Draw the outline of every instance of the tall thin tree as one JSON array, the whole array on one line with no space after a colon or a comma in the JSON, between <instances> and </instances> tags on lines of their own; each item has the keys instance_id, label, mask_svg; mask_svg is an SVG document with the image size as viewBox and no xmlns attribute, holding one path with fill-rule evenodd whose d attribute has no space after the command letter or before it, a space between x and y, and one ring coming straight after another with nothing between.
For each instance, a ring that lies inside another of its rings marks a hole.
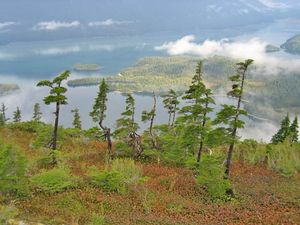
<instances>
[{"instance_id":1,"label":"tall thin tree","mask_svg":"<svg viewBox=\"0 0 300 225\"><path fill-rule=\"evenodd\" d=\"M32 119L35 121L40 121L42 117L42 113L41 110L40 105L39 103L35 103L34 106L33 115Z\"/></svg>"},{"instance_id":2,"label":"tall thin tree","mask_svg":"<svg viewBox=\"0 0 300 225\"><path fill-rule=\"evenodd\" d=\"M21 122L21 111L19 107L17 107L16 111L13 112L13 122L17 123L20 122Z\"/></svg>"},{"instance_id":3,"label":"tall thin tree","mask_svg":"<svg viewBox=\"0 0 300 225\"><path fill-rule=\"evenodd\" d=\"M168 111L169 118L168 119L168 124L169 126L173 126L174 123L176 118L176 114L179 108L178 107L179 103L180 103L178 99L179 97L179 95L172 89L170 89L167 94L163 95L163 100L164 106Z\"/></svg>"},{"instance_id":4,"label":"tall thin tree","mask_svg":"<svg viewBox=\"0 0 300 225\"><path fill-rule=\"evenodd\" d=\"M135 100L131 94L127 94L125 111L121 114L122 116L121 118L117 120L117 128L115 132L115 135L119 137L124 139L127 143L133 150L133 154L135 158L139 158L142 154L143 153L143 149L140 136L137 132L139 128L139 126L135 121Z\"/></svg>"},{"instance_id":5,"label":"tall thin tree","mask_svg":"<svg viewBox=\"0 0 300 225\"><path fill-rule=\"evenodd\" d=\"M99 90L93 106L93 110L90 112L90 116L91 116L94 122L97 122L104 133L104 137L107 142L107 147L109 156L111 159L113 155L112 150L111 130L110 128L104 125L104 121L106 117L107 105L108 98L107 97L109 89L109 88L104 79L103 79L100 85L99 86Z\"/></svg>"},{"instance_id":6,"label":"tall thin tree","mask_svg":"<svg viewBox=\"0 0 300 225\"><path fill-rule=\"evenodd\" d=\"M156 109L157 101L155 93L153 93L153 106L151 110L149 111L143 111L142 114L142 122L150 122L149 125L149 131L151 138L151 140L153 148L159 149L157 143L156 138L153 132L154 120L156 116Z\"/></svg>"},{"instance_id":7,"label":"tall thin tree","mask_svg":"<svg viewBox=\"0 0 300 225\"><path fill-rule=\"evenodd\" d=\"M57 145L58 129L59 123L60 109L61 105L67 105L67 98L66 96L67 88L62 86L64 81L67 80L70 75L70 71L67 70L62 73L56 77L52 80L43 80L39 82L38 81L37 87L41 87L45 86L50 88L50 94L44 98L45 105L49 105L53 103L55 104L55 113L54 111L55 119L54 126L53 130L52 139L49 143L49 147L53 150L57 150ZM52 154L53 164L56 164L57 162L56 158L54 154Z\"/></svg>"},{"instance_id":8,"label":"tall thin tree","mask_svg":"<svg viewBox=\"0 0 300 225\"><path fill-rule=\"evenodd\" d=\"M229 147L226 162L226 168L225 173L228 178L229 176L232 157L237 137L237 133L238 129L244 127L244 122L240 118L241 115L247 115L247 113L242 107L242 100L244 92L245 82L247 72L249 68L254 62L252 59L248 59L243 62L237 63L237 74L230 77L229 79L233 82L232 89L227 95L231 97L237 99L237 106L224 104L220 112L217 113L217 117L215 121L217 123L222 123L228 126L227 130L229 139Z\"/></svg>"},{"instance_id":9,"label":"tall thin tree","mask_svg":"<svg viewBox=\"0 0 300 225\"><path fill-rule=\"evenodd\" d=\"M73 113L73 115L74 115L72 124L74 128L81 130L82 128L81 118L80 117L79 110L80 109L76 108L72 110L71 109L71 113Z\"/></svg>"},{"instance_id":10,"label":"tall thin tree","mask_svg":"<svg viewBox=\"0 0 300 225\"><path fill-rule=\"evenodd\" d=\"M185 123L187 123L189 128L192 128L195 134L195 138L197 138L199 142L199 147L197 155L197 162L200 163L203 150L205 138L208 133L207 123L210 119L207 115L214 110L209 106L215 102L212 97L212 93L211 89L207 88L203 81L203 63L201 60L197 65L195 74L192 81L192 84L187 91L183 98L188 101L188 105L184 106L179 113L183 114L183 119Z\"/></svg>"}]
</instances>

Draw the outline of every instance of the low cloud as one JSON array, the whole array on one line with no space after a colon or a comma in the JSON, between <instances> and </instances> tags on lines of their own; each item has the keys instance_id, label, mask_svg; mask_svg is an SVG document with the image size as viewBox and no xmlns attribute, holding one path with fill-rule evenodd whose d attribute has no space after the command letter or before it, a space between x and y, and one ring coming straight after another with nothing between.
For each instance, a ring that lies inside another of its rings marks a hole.
<instances>
[{"instance_id":1,"label":"low cloud","mask_svg":"<svg viewBox=\"0 0 300 225\"><path fill-rule=\"evenodd\" d=\"M250 58L255 60L256 65L258 66L261 73L272 74L277 74L282 71L287 72L292 72L300 70L300 59L285 59L287 58L273 56L273 55L266 52L266 48L268 43L262 40L257 38L253 38L248 40L231 42L227 39L223 39L218 41L214 40L207 40L201 43L195 42L196 37L192 35L188 35L176 41L164 43L163 45L155 47L155 50L160 51L166 51L170 55L194 55L204 57L208 57L218 55L229 57L238 60L242 60Z\"/></svg>"},{"instance_id":2,"label":"low cloud","mask_svg":"<svg viewBox=\"0 0 300 225\"><path fill-rule=\"evenodd\" d=\"M113 51L114 49L114 47L110 45L104 45L96 44L98 45L88 44L89 45L83 44L85 45L79 45L60 47L51 47L46 49L42 49L34 50L34 53L38 55L51 56L60 55L64 55L81 52L84 51Z\"/></svg>"},{"instance_id":3,"label":"low cloud","mask_svg":"<svg viewBox=\"0 0 300 225\"><path fill-rule=\"evenodd\" d=\"M104 21L95 21L88 23L88 26L93 27L107 27L121 25L133 23L130 21L117 21L112 19L108 19Z\"/></svg>"},{"instance_id":4,"label":"low cloud","mask_svg":"<svg viewBox=\"0 0 300 225\"><path fill-rule=\"evenodd\" d=\"M13 26L17 25L19 23L8 21L10 22L0 22L0 30Z\"/></svg>"},{"instance_id":5,"label":"low cloud","mask_svg":"<svg viewBox=\"0 0 300 225\"><path fill-rule=\"evenodd\" d=\"M42 55L63 55L73 53L80 52L81 50L82 49L78 46L72 46L68 47L64 47L58 48L60 47L50 48L41 50L37 50L36 49L35 54Z\"/></svg>"},{"instance_id":6,"label":"low cloud","mask_svg":"<svg viewBox=\"0 0 300 225\"><path fill-rule=\"evenodd\" d=\"M283 9L290 8L290 6L282 2L278 2L273 0L259 0L260 3L269 8L276 9Z\"/></svg>"},{"instance_id":7,"label":"low cloud","mask_svg":"<svg viewBox=\"0 0 300 225\"><path fill-rule=\"evenodd\" d=\"M45 21L38 23L35 27L34 25L33 30L48 31L53 31L65 28L72 28L80 26L80 22L78 21L69 22L51 21Z\"/></svg>"},{"instance_id":8,"label":"low cloud","mask_svg":"<svg viewBox=\"0 0 300 225\"><path fill-rule=\"evenodd\" d=\"M11 60L15 58L15 55L9 54L4 52L0 52L0 58L1 62L3 60Z\"/></svg>"}]
</instances>

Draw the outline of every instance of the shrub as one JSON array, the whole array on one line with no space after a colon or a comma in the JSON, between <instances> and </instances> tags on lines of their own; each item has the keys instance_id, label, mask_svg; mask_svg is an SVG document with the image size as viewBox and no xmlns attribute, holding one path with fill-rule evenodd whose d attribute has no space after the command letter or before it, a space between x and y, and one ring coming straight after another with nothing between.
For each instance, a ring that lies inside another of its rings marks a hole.
<instances>
[{"instance_id":1,"label":"shrub","mask_svg":"<svg viewBox=\"0 0 300 225\"><path fill-rule=\"evenodd\" d=\"M130 188L137 185L145 180L142 176L142 169L136 165L132 159L117 159L112 161L111 167L107 170L101 171L97 171L97 168L92 168L92 172L89 175L91 179L92 184L101 188L107 191L114 191L120 193L124 193Z\"/></svg>"},{"instance_id":2,"label":"shrub","mask_svg":"<svg viewBox=\"0 0 300 225\"><path fill-rule=\"evenodd\" d=\"M25 176L26 166L26 161L25 159L18 150L11 146L0 145L0 192L4 195L11 195L15 196L16 195L20 196L26 194L27 190L27 185Z\"/></svg>"},{"instance_id":3,"label":"shrub","mask_svg":"<svg viewBox=\"0 0 300 225\"><path fill-rule=\"evenodd\" d=\"M243 160L251 164L259 164L266 163L269 168L274 170L280 173L284 176L288 177L293 175L300 171L300 144L296 143L292 144L287 141L276 145L268 144L270 145L260 144L252 140L246 140L239 144L239 151L237 151L239 159Z\"/></svg>"},{"instance_id":4,"label":"shrub","mask_svg":"<svg viewBox=\"0 0 300 225\"><path fill-rule=\"evenodd\" d=\"M71 175L69 170L68 169L60 168L53 168L55 169L48 170L36 175L31 178L32 187L37 190L40 191L47 193L55 193L62 192L67 189L74 188L78 186L80 182L80 179Z\"/></svg>"},{"instance_id":5,"label":"shrub","mask_svg":"<svg viewBox=\"0 0 300 225\"><path fill-rule=\"evenodd\" d=\"M220 200L224 201L229 200L229 196L227 195L227 191L231 189L231 185L229 179L224 179L224 175L225 169L223 165L222 164L222 157L204 155L199 168L199 175L197 178L197 183L201 185L205 186L207 191L213 200Z\"/></svg>"},{"instance_id":6,"label":"shrub","mask_svg":"<svg viewBox=\"0 0 300 225\"><path fill-rule=\"evenodd\" d=\"M18 214L18 212L17 208L12 205L5 206L1 205L0 206L0 224L6 224L9 219L11 219L15 218Z\"/></svg>"}]
</instances>

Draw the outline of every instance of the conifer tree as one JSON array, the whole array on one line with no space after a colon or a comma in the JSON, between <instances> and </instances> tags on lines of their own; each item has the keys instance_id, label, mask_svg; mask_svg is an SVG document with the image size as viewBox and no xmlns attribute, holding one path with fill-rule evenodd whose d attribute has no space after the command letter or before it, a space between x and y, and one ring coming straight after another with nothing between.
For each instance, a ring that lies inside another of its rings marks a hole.
<instances>
[{"instance_id":1,"label":"conifer tree","mask_svg":"<svg viewBox=\"0 0 300 225\"><path fill-rule=\"evenodd\" d=\"M42 117L42 113L40 108L40 104L39 103L35 103L34 105L33 116L34 117L32 117L34 121L40 121Z\"/></svg>"},{"instance_id":2,"label":"conifer tree","mask_svg":"<svg viewBox=\"0 0 300 225\"><path fill-rule=\"evenodd\" d=\"M290 127L291 142L294 143L298 142L298 134L299 136L298 131L299 126L298 123L298 118L299 117L295 116L294 120Z\"/></svg>"},{"instance_id":3,"label":"conifer tree","mask_svg":"<svg viewBox=\"0 0 300 225\"><path fill-rule=\"evenodd\" d=\"M9 120L6 116L6 112L8 108L6 107L4 103L1 104L0 115L0 122L2 125L6 125L4 124Z\"/></svg>"},{"instance_id":4,"label":"conifer tree","mask_svg":"<svg viewBox=\"0 0 300 225\"><path fill-rule=\"evenodd\" d=\"M67 105L67 98L65 95L67 91L67 88L62 86L63 85L63 81L67 80L70 75L70 71L65 71L59 75L52 80L43 80L39 82L38 81L37 87L41 87L45 86L50 88L49 95L44 98L44 102L46 105L55 104L55 113L54 111L55 119L54 126L53 130L52 139L49 143L49 147L53 150L57 150L57 145L58 129L59 123L60 109L61 105ZM53 151L52 152L53 165L57 163L56 158Z\"/></svg>"},{"instance_id":5,"label":"conifer tree","mask_svg":"<svg viewBox=\"0 0 300 225\"><path fill-rule=\"evenodd\" d=\"M217 117L214 123L224 124L228 126L227 129L229 140L229 147L226 162L226 168L225 173L228 178L229 176L232 157L237 137L237 133L238 129L244 127L244 122L240 118L241 115L247 115L247 112L241 108L242 99L243 97L246 74L249 68L249 66L253 64L253 59L249 59L244 62L237 63L237 74L230 77L229 79L233 82L232 89L227 95L231 97L237 99L237 106L224 104L220 112L217 113Z\"/></svg>"},{"instance_id":6,"label":"conifer tree","mask_svg":"<svg viewBox=\"0 0 300 225\"><path fill-rule=\"evenodd\" d=\"M168 93L162 96L163 98L164 107L168 110L168 116L169 114L168 123L169 126L173 126L174 123L176 118L176 114L179 108L178 107L179 103L180 103L178 99L179 95L172 89L170 89Z\"/></svg>"},{"instance_id":7,"label":"conifer tree","mask_svg":"<svg viewBox=\"0 0 300 225\"><path fill-rule=\"evenodd\" d=\"M18 123L16 122L21 122L21 111L19 107L18 106L15 112L13 112L13 122Z\"/></svg>"},{"instance_id":8,"label":"conifer tree","mask_svg":"<svg viewBox=\"0 0 300 225\"><path fill-rule=\"evenodd\" d=\"M214 110L209 106L214 103L212 96L212 91L206 87L203 81L203 62L201 61L197 64L196 73L193 78L192 84L186 92L182 99L188 100L189 104L181 109L180 113L183 114L182 120L187 124L188 128L188 132L193 132L194 138L196 138L198 143L199 143L199 147L197 155L197 162L200 162L204 145L205 138L208 133L208 129L207 123L210 119L207 115Z\"/></svg>"},{"instance_id":9,"label":"conifer tree","mask_svg":"<svg viewBox=\"0 0 300 225\"><path fill-rule=\"evenodd\" d=\"M73 112L74 116L72 124L74 128L81 130L82 128L81 120L80 117L79 110L80 109L76 108L72 110L71 111L72 114Z\"/></svg>"},{"instance_id":10,"label":"conifer tree","mask_svg":"<svg viewBox=\"0 0 300 225\"><path fill-rule=\"evenodd\" d=\"M157 149L158 148L156 139L154 134L153 131L154 120L156 116L156 107L157 101L156 96L153 92L153 106L151 110L149 112L145 111L142 112L142 122L149 122L150 120L149 128L149 132L151 137L152 145L153 147Z\"/></svg>"},{"instance_id":11,"label":"conifer tree","mask_svg":"<svg viewBox=\"0 0 300 225\"><path fill-rule=\"evenodd\" d=\"M99 91L95 100L94 104L93 109L90 113L90 115L95 123L96 122L97 122L104 133L104 137L107 142L108 153L110 158L112 158L112 146L111 133L111 129L103 124L106 117L107 105L107 96L109 89L104 79L103 79L100 85L99 86Z\"/></svg>"},{"instance_id":12,"label":"conifer tree","mask_svg":"<svg viewBox=\"0 0 300 225\"><path fill-rule=\"evenodd\" d=\"M272 138L271 142L272 144L276 144L284 142L286 139L290 134L290 121L289 114L287 114L285 118L282 120L280 129L278 131ZM296 121L297 123L297 120Z\"/></svg>"},{"instance_id":13,"label":"conifer tree","mask_svg":"<svg viewBox=\"0 0 300 225\"><path fill-rule=\"evenodd\" d=\"M4 104L3 102L0 109L0 126L4 126L8 120L6 117L6 113L7 109L5 105Z\"/></svg>"},{"instance_id":14,"label":"conifer tree","mask_svg":"<svg viewBox=\"0 0 300 225\"><path fill-rule=\"evenodd\" d=\"M115 135L119 137L124 139L130 147L132 147L134 153L133 153L136 158L140 157L143 152L143 150L141 142L141 138L139 134L137 132L139 128L138 124L135 121L135 101L132 95L128 93L126 100L126 106L125 111L121 114L122 116L121 118L117 120L117 128L115 132Z\"/></svg>"}]
</instances>

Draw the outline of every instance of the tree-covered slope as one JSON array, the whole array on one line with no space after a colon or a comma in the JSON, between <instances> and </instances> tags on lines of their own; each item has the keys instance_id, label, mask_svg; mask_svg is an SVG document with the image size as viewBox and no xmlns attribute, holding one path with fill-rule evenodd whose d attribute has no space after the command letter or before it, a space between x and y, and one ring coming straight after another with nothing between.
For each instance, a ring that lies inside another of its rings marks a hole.
<instances>
[{"instance_id":1,"label":"tree-covered slope","mask_svg":"<svg viewBox=\"0 0 300 225\"><path fill-rule=\"evenodd\" d=\"M300 34L297 35L289 39L283 44L281 45L281 49L282 48L288 52L291 53L296 54L300 54Z\"/></svg>"}]
</instances>

